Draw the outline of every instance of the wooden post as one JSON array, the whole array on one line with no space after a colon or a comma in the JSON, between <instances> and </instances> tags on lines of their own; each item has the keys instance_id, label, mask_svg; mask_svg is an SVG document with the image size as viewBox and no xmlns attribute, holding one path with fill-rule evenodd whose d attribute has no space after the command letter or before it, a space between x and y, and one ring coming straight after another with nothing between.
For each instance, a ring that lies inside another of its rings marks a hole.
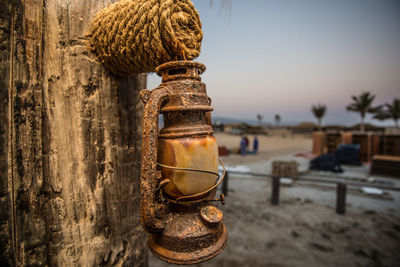
<instances>
[{"instance_id":1,"label":"wooden post","mask_svg":"<svg viewBox=\"0 0 400 267\"><path fill-rule=\"evenodd\" d=\"M278 205L279 203L280 178L281 177L288 177L297 178L298 176L298 163L295 161L281 161L277 160L279 161L273 161L272 164L272 181L271 204L274 205Z\"/></svg>"},{"instance_id":2,"label":"wooden post","mask_svg":"<svg viewBox=\"0 0 400 267\"><path fill-rule=\"evenodd\" d=\"M337 183L337 195L336 208L336 212L339 214L345 214L346 206L346 193L347 185L344 183Z\"/></svg>"},{"instance_id":3,"label":"wooden post","mask_svg":"<svg viewBox=\"0 0 400 267\"><path fill-rule=\"evenodd\" d=\"M228 186L229 172L227 172L226 171L225 176L222 186L222 193L225 195L223 196L228 196Z\"/></svg>"},{"instance_id":4,"label":"wooden post","mask_svg":"<svg viewBox=\"0 0 400 267\"><path fill-rule=\"evenodd\" d=\"M271 200L271 204L273 205L277 205L279 204L279 200L280 182L280 178L279 176L276 176L272 177L272 185Z\"/></svg>"},{"instance_id":5,"label":"wooden post","mask_svg":"<svg viewBox=\"0 0 400 267\"><path fill-rule=\"evenodd\" d=\"M0 0L1 11L0 22L0 145L0 246L0 265L13 266L147 266L146 236L140 224L140 194L139 179L140 171L142 106L138 90L146 87L146 76L142 74L124 78L114 76L108 72L88 49L86 35L89 31L93 15L116 0L93 1L89 0L71 1L49 0Z\"/></svg>"}]
</instances>

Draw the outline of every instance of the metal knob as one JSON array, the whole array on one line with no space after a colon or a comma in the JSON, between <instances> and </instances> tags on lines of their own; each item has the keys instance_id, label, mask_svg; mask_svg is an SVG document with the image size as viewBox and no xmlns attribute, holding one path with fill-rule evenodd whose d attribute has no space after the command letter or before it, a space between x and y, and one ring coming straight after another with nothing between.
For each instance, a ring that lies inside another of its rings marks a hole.
<instances>
[{"instance_id":1,"label":"metal knob","mask_svg":"<svg viewBox=\"0 0 400 267\"><path fill-rule=\"evenodd\" d=\"M200 211L200 216L204 223L208 226L212 228L217 226L221 223L223 218L223 214L221 210L220 210L214 206L209 205L209 206L202 207Z\"/></svg>"}]
</instances>

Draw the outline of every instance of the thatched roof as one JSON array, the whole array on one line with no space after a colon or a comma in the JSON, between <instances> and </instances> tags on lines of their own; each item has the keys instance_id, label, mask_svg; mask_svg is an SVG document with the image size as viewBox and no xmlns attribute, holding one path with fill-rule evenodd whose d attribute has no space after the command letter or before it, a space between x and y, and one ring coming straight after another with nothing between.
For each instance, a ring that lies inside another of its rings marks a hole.
<instances>
[{"instance_id":1,"label":"thatched roof","mask_svg":"<svg viewBox=\"0 0 400 267\"><path fill-rule=\"evenodd\" d=\"M318 128L318 125L312 122L303 122L297 125L292 127L294 129L311 129Z\"/></svg>"},{"instance_id":2,"label":"thatched roof","mask_svg":"<svg viewBox=\"0 0 400 267\"><path fill-rule=\"evenodd\" d=\"M379 127L372 124L366 123L364 123L365 131L383 132L385 131L385 127ZM360 123L359 123L347 128L348 131L359 131L360 129Z\"/></svg>"}]
</instances>

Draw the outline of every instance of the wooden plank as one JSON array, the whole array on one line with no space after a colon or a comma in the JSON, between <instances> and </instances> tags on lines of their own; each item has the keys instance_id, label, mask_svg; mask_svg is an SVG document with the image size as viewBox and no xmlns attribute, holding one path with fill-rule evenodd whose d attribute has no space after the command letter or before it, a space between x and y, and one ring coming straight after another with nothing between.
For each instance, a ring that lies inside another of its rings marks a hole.
<instances>
[{"instance_id":1,"label":"wooden plank","mask_svg":"<svg viewBox=\"0 0 400 267\"><path fill-rule=\"evenodd\" d=\"M3 266L13 265L14 263L12 259L14 258L12 242L12 213L8 182L9 168L8 157L9 159L9 152L10 122L9 115L10 107L9 103L10 83L10 65L11 45L10 38L12 15L12 8L8 0L0 0L1 11L0 20L0 105L0 265Z\"/></svg>"},{"instance_id":2,"label":"wooden plank","mask_svg":"<svg viewBox=\"0 0 400 267\"><path fill-rule=\"evenodd\" d=\"M3 33L8 31L10 43L5 46L11 56L9 60L1 63L0 68L2 83L10 81L0 96L4 100L7 94L6 102L10 112L1 115L0 122L9 122L6 135L1 135L2 141L7 135L6 149L1 151L0 163L1 179L1 210L7 213L9 220L1 216L2 230L0 237L1 245L7 249L1 255L1 260L8 256L8 263L27 266L33 265L70 266L124 265L133 266L146 265L147 249L145 245L146 236L140 225L139 206L139 178L141 121L142 105L137 90L145 87L146 75L136 75L129 78L122 78L110 75L88 50L85 36L89 31L91 18L99 10L114 1L73 0L69 1L49 0L3 1L2 6L6 6L11 23ZM3 236L8 236L12 244L6 242ZM5 158L11 159L5 164Z\"/></svg>"},{"instance_id":3,"label":"wooden plank","mask_svg":"<svg viewBox=\"0 0 400 267\"><path fill-rule=\"evenodd\" d=\"M375 155L373 158L371 166L371 171L370 169L371 174L382 175L384 175L396 177L400 177L400 156L380 155Z\"/></svg>"}]
</instances>

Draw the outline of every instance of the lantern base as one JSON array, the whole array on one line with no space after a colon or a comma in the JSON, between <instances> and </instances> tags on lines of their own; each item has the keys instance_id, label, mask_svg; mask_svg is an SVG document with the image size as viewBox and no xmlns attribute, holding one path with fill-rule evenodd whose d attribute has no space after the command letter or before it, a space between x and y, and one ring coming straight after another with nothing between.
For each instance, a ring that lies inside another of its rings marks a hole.
<instances>
[{"instance_id":1,"label":"lantern base","mask_svg":"<svg viewBox=\"0 0 400 267\"><path fill-rule=\"evenodd\" d=\"M172 214L171 223L164 232L155 234L150 234L148 240L148 245L153 254L162 260L170 263L179 264L193 264L202 262L210 259L218 255L225 248L227 241L227 231L221 220L218 224L209 222L200 216L200 208L190 211L174 211ZM217 209L213 205L212 209Z\"/></svg>"}]
</instances>

